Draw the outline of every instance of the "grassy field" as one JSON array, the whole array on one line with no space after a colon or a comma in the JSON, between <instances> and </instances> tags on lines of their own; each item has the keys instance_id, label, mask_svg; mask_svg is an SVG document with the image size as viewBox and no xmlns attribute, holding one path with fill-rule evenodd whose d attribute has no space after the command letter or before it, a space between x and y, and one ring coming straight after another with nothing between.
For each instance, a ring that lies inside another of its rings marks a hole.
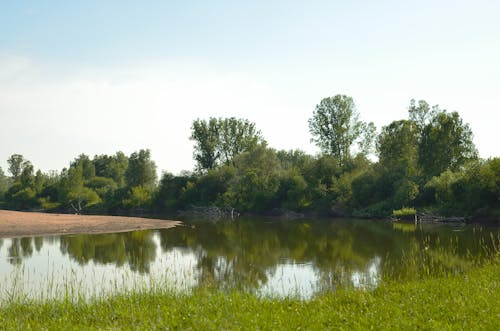
<instances>
[{"instance_id":1,"label":"grassy field","mask_svg":"<svg viewBox=\"0 0 500 331\"><path fill-rule=\"evenodd\" d=\"M500 323L500 263L495 262L463 274L403 282L385 283L373 291L352 290L338 291L318 296L311 300L260 298L251 294L236 292L224 293L217 290L201 290L188 294L175 294L158 289L109 297L98 298L90 302L78 299L35 301L17 299L0 307L0 330L79 330L94 329L153 330L157 329L230 330L295 330L299 329L316 330L334 329L347 330L391 329L406 330L422 329L429 330L498 330Z\"/></svg>"}]
</instances>

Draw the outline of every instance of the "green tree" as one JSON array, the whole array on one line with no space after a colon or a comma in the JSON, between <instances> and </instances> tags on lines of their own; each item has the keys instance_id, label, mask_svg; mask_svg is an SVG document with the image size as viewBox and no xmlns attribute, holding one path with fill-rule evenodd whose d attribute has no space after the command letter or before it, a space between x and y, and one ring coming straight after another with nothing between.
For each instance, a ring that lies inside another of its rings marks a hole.
<instances>
[{"instance_id":1,"label":"green tree","mask_svg":"<svg viewBox=\"0 0 500 331\"><path fill-rule=\"evenodd\" d=\"M220 157L219 152L220 152L218 146L220 142L219 137L219 133L218 120L215 118L210 118L208 122L207 121L198 119L192 122L191 133L190 139L195 141L193 157L197 163L198 170L207 170L215 168L218 164L218 161Z\"/></svg>"},{"instance_id":2,"label":"green tree","mask_svg":"<svg viewBox=\"0 0 500 331\"><path fill-rule=\"evenodd\" d=\"M152 198L152 194L150 189L146 188L143 186L135 186L130 189L130 192L124 200L123 203L125 207L130 208L140 208L147 207L150 203Z\"/></svg>"},{"instance_id":3,"label":"green tree","mask_svg":"<svg viewBox=\"0 0 500 331\"><path fill-rule=\"evenodd\" d=\"M26 161L22 155L18 154L14 154L7 160L9 167L9 171L11 174L14 180L18 180L17 179L21 173L23 168L23 163Z\"/></svg>"},{"instance_id":4,"label":"green tree","mask_svg":"<svg viewBox=\"0 0 500 331\"><path fill-rule=\"evenodd\" d=\"M9 183L9 179L5 174L2 168L0 166L0 203L4 196L4 195L7 191L10 185Z\"/></svg>"},{"instance_id":5,"label":"green tree","mask_svg":"<svg viewBox=\"0 0 500 331\"><path fill-rule=\"evenodd\" d=\"M76 167L80 165L81 165L82 169L82 176L84 181L88 181L92 179L92 178L96 176L96 172L94 163L90 160L89 156L85 155L86 154L81 154L71 163L70 167Z\"/></svg>"},{"instance_id":6,"label":"green tree","mask_svg":"<svg viewBox=\"0 0 500 331\"><path fill-rule=\"evenodd\" d=\"M291 169L296 169L302 172L307 166L313 162L313 157L300 150L290 150L288 151L284 150L276 151L276 155L280 161L281 167L286 170Z\"/></svg>"},{"instance_id":7,"label":"green tree","mask_svg":"<svg viewBox=\"0 0 500 331\"><path fill-rule=\"evenodd\" d=\"M128 189L137 186L141 186L151 191L155 188L157 179L156 166L155 162L151 160L151 154L149 149L144 150L142 148L139 152L135 152L130 155L127 168L125 172L125 177Z\"/></svg>"},{"instance_id":8,"label":"green tree","mask_svg":"<svg viewBox=\"0 0 500 331\"><path fill-rule=\"evenodd\" d=\"M67 170L64 169L62 175L61 184L60 201L63 201L65 205L70 206L77 214L82 213L83 209L99 203L101 200L95 191L84 185L83 168L83 162L77 162Z\"/></svg>"},{"instance_id":9,"label":"green tree","mask_svg":"<svg viewBox=\"0 0 500 331\"><path fill-rule=\"evenodd\" d=\"M377 149L380 165L389 172L396 172L401 177L406 176L413 177L417 175L418 159L418 153L419 135L418 128L414 121L408 120L401 120L393 122L387 126L383 127L381 132L377 139Z\"/></svg>"},{"instance_id":10,"label":"green tree","mask_svg":"<svg viewBox=\"0 0 500 331\"><path fill-rule=\"evenodd\" d=\"M434 112L438 111L438 107L434 106L432 111L428 103L424 100L419 100L418 103L413 99L410 101L410 105L408 109L409 120L415 124L419 131L422 131L423 129L428 123Z\"/></svg>"},{"instance_id":11,"label":"green tree","mask_svg":"<svg viewBox=\"0 0 500 331\"><path fill-rule=\"evenodd\" d=\"M371 154L374 150L374 144L377 135L376 128L373 122L362 122L360 127L361 135L357 142L359 153L365 157Z\"/></svg>"},{"instance_id":12,"label":"green tree","mask_svg":"<svg viewBox=\"0 0 500 331\"><path fill-rule=\"evenodd\" d=\"M312 117L309 121L309 127L310 133L314 137L310 140L315 143L325 153L334 156L342 166L351 157L350 149L354 142L361 136L363 123L359 120L359 116L352 98L344 95L335 95L337 96L325 98L317 105Z\"/></svg>"},{"instance_id":13,"label":"green tree","mask_svg":"<svg viewBox=\"0 0 500 331\"><path fill-rule=\"evenodd\" d=\"M256 128L255 124L245 119L232 118L211 118L207 121L198 119L193 122L190 139L195 141L194 152L194 158L197 163L197 167L199 171L206 171L217 167L224 164L226 165L233 164L234 157L244 152L250 151L254 149L260 144L264 142L260 132Z\"/></svg>"},{"instance_id":14,"label":"green tree","mask_svg":"<svg viewBox=\"0 0 500 331\"><path fill-rule=\"evenodd\" d=\"M175 177L172 173L164 172L160 181L158 189L155 196L154 207L157 212L174 212L188 207L183 202L183 193L188 183L193 179L191 175L183 174Z\"/></svg>"},{"instance_id":15,"label":"green tree","mask_svg":"<svg viewBox=\"0 0 500 331\"><path fill-rule=\"evenodd\" d=\"M36 208L38 204L36 197L37 192L35 182L34 168L30 161L26 160L22 155L15 154L8 160L9 164L9 169L13 176L13 183L5 194L5 201L8 208L20 210Z\"/></svg>"},{"instance_id":16,"label":"green tree","mask_svg":"<svg viewBox=\"0 0 500 331\"><path fill-rule=\"evenodd\" d=\"M241 210L250 210L259 212L268 211L272 209L280 183L280 170L279 161L274 150L268 148L264 145L260 145L252 151L243 153L235 158L235 165L236 173L231 181L230 186L223 197L226 205L235 207Z\"/></svg>"},{"instance_id":17,"label":"green tree","mask_svg":"<svg viewBox=\"0 0 500 331\"><path fill-rule=\"evenodd\" d=\"M232 117L218 120L219 132L219 140L218 149L221 163L228 165L232 163L234 166L234 157L244 152L248 152L254 150L259 144L264 142L260 131L256 129L256 125L245 119L238 119Z\"/></svg>"},{"instance_id":18,"label":"green tree","mask_svg":"<svg viewBox=\"0 0 500 331\"><path fill-rule=\"evenodd\" d=\"M34 172L34 168L30 161L24 161L22 165L22 170L18 178L23 188L28 188L26 187L32 188L34 187L35 181Z\"/></svg>"},{"instance_id":19,"label":"green tree","mask_svg":"<svg viewBox=\"0 0 500 331\"><path fill-rule=\"evenodd\" d=\"M428 178L439 175L447 169L456 170L469 161L477 159L477 151L473 142L473 134L468 124L464 124L462 120L457 112L448 113L445 111L436 111L430 121L423 129L418 151L419 155L419 162L425 176Z\"/></svg>"},{"instance_id":20,"label":"green tree","mask_svg":"<svg viewBox=\"0 0 500 331\"><path fill-rule=\"evenodd\" d=\"M128 158L123 152L119 151L115 155L111 156L105 155L96 155L93 160L95 171L96 176L101 177L107 178L111 178L116 184L118 188L123 188L126 184L125 175L128 165Z\"/></svg>"}]
</instances>

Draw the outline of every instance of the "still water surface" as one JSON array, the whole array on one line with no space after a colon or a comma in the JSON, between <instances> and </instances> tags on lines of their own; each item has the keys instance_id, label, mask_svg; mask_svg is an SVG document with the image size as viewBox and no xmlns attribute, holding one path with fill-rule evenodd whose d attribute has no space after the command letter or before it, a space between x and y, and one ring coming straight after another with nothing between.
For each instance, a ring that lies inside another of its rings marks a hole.
<instances>
[{"instance_id":1,"label":"still water surface","mask_svg":"<svg viewBox=\"0 0 500 331\"><path fill-rule=\"evenodd\" d=\"M182 226L171 229L95 235L73 235L0 239L0 299L5 300L18 295L45 298L63 295L92 297L115 292L154 286L180 291L185 291L201 286L214 286L224 289L244 289L264 295L310 297L315 294L343 287L375 287L383 277L405 277L414 272L415 264L407 263L409 256L418 257L432 268L457 272L471 261L485 254L484 250L491 242L491 238L499 238L500 229L472 225L464 227L452 227L440 225L418 226L411 224L393 224L387 221L345 220L297 220L242 219L235 221L189 221Z\"/></svg>"}]
</instances>

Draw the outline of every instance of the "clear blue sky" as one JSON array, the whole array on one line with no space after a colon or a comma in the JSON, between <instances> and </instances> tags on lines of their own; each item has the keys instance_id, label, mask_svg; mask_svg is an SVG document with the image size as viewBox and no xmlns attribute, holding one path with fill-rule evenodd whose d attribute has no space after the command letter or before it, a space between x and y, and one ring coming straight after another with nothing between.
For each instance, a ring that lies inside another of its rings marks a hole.
<instances>
[{"instance_id":1,"label":"clear blue sky","mask_svg":"<svg viewBox=\"0 0 500 331\"><path fill-rule=\"evenodd\" d=\"M449 110L457 110L474 131L476 144L482 157L500 156L497 128L500 117L500 2L496 1L124 1L16 1L2 0L0 5L0 166L6 168L6 160L13 152L22 154L42 170L61 169L79 154L109 154L121 150L128 154L140 148L150 148L160 169L175 172L193 169L189 127L194 119L212 116L233 116L247 118L256 123L271 146L280 149L299 148L311 153L318 151L310 142L307 124L316 104L323 98L341 93L353 97L363 120L375 122L379 129L393 120L404 118L410 99L423 99Z\"/></svg>"}]
</instances>

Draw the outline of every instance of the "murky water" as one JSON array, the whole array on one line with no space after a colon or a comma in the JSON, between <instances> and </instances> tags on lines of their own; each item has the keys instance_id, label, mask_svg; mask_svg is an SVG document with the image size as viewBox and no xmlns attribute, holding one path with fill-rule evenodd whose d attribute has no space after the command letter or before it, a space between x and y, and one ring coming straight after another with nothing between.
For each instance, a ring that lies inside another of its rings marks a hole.
<instances>
[{"instance_id":1,"label":"murky water","mask_svg":"<svg viewBox=\"0 0 500 331\"><path fill-rule=\"evenodd\" d=\"M376 287L382 277L401 277L415 272L415 264L407 263L410 255L428 263L430 268L453 272L465 268L474 260L491 253L492 243L499 238L499 228L432 226L415 226L411 224L395 224L385 221L341 220L313 220L281 221L265 219L243 219L226 222L192 221L173 229L97 235L75 235L0 239L0 297L4 300L20 295L43 298L65 295L90 297L114 292L153 287L169 288L175 291L187 291L199 286L214 286L224 289L238 288L272 296L297 295L306 298L320 292L334 290L340 287Z\"/></svg>"}]
</instances>

